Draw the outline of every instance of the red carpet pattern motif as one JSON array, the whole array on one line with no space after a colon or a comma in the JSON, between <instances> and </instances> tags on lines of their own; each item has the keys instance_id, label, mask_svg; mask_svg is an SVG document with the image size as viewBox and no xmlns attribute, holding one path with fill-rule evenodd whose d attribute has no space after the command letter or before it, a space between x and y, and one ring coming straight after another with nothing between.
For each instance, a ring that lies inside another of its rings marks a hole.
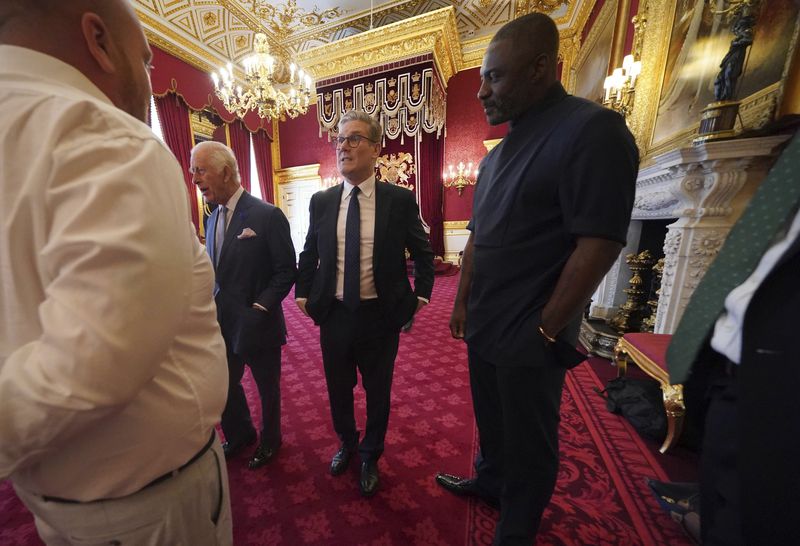
<instances>
[{"instance_id":1,"label":"red carpet pattern motif","mask_svg":"<svg viewBox=\"0 0 800 546\"><path fill-rule=\"evenodd\" d=\"M331 426L317 328L296 309L290 296L284 304L291 339L283 352L282 399L283 445L275 461L256 471L246 469L248 452L229 462L235 545L418 546L467 546L491 544L497 513L484 505L451 496L436 485L432 477L439 469L458 474L470 474L477 441L472 413L464 343L451 339L447 325L458 277L437 277L432 302L422 312L409 333L402 334L393 387L392 411L384 457L380 460L381 488L371 500L359 496L357 460L343 476L333 477L327 472L330 459L338 446ZM659 508L647 491L645 477L667 478L661 468L629 425L606 411L603 400L590 389L601 384L587 363L568 373L562 408L561 444L562 460L558 484L537 544L548 545L690 544L679 529ZM0 485L0 544L11 546L39 545L31 519L6 483ZM359 385L356 390L356 415L363 428L366 401ZM254 417L260 421L254 387L246 374L247 391Z\"/></svg>"}]
</instances>

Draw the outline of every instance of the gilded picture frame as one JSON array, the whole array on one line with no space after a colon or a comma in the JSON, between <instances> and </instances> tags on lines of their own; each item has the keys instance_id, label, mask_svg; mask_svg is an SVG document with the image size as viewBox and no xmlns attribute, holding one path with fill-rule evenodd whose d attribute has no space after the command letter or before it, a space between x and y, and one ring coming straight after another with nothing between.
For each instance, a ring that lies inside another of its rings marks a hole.
<instances>
[{"instance_id":1,"label":"gilded picture frame","mask_svg":"<svg viewBox=\"0 0 800 546\"><path fill-rule=\"evenodd\" d=\"M581 46L570 69L566 88L571 94L597 102L602 103L604 93L603 84L608 71L615 32L615 22L618 2L606 1L600 10L584 42Z\"/></svg>"},{"instance_id":2,"label":"gilded picture frame","mask_svg":"<svg viewBox=\"0 0 800 546\"><path fill-rule=\"evenodd\" d=\"M643 71L637 82L633 111L629 121L645 160L672 149L688 145L696 134L702 109L714 99L713 84L719 69L719 64L729 47L732 36L729 23L723 16L713 14L707 0L678 0L674 2L649 1L639 10L646 9L647 27L642 48ZM798 21L800 6L799 0L771 0L763 2L744 74L738 83L737 96L741 101L740 114L744 129L757 128L772 120L779 106L791 59L798 40Z\"/></svg>"}]
</instances>

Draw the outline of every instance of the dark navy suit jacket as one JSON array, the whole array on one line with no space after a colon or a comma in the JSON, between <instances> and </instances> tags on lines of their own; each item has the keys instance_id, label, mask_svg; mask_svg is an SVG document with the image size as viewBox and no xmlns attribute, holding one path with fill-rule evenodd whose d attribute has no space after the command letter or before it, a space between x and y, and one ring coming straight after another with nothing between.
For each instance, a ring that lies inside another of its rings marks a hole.
<instances>
[{"instance_id":1,"label":"dark navy suit jacket","mask_svg":"<svg viewBox=\"0 0 800 546\"><path fill-rule=\"evenodd\" d=\"M289 292L296 278L296 259L288 221L281 210L244 192L233 211L216 268L216 300L218 317L223 336L229 348L241 356L253 355L266 347L277 346L286 343L286 328L281 303ZM217 207L209 218L206 242L207 251L214 261L215 230L219 211ZM251 308L254 302L266 308L268 312Z\"/></svg>"},{"instance_id":2,"label":"dark navy suit jacket","mask_svg":"<svg viewBox=\"0 0 800 546\"><path fill-rule=\"evenodd\" d=\"M433 285L433 253L419 218L418 208L413 193L406 189L384 182L376 181L375 240L373 256L373 274L381 312L389 327L398 329L412 317L417 305L417 296L430 298ZM337 226L343 183L312 195L310 206L310 225L303 252L300 254L296 296L308 298L305 309L317 325L323 323L335 298L337 258ZM408 280L405 252L407 248L415 265L415 280L413 291Z\"/></svg>"}]
</instances>

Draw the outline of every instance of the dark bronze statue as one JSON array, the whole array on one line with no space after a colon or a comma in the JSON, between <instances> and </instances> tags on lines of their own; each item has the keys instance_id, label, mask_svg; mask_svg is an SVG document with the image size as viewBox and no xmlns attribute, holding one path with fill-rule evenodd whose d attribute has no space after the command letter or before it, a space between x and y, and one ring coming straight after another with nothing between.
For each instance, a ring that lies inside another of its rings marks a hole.
<instances>
[{"instance_id":1,"label":"dark bronze statue","mask_svg":"<svg viewBox=\"0 0 800 546\"><path fill-rule=\"evenodd\" d=\"M731 28L734 36L729 49L720 64L720 71L714 83L715 97L716 101L727 101L734 100L737 81L742 75L749 46L753 43L754 26L757 19L749 7L744 7L735 18Z\"/></svg>"}]
</instances>

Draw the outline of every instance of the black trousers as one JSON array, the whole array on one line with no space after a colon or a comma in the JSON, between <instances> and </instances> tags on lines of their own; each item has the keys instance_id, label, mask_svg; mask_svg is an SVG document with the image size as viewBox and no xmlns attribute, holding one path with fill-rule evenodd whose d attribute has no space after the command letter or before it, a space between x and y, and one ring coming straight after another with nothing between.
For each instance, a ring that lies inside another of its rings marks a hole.
<instances>
[{"instance_id":1,"label":"black trousers","mask_svg":"<svg viewBox=\"0 0 800 546\"><path fill-rule=\"evenodd\" d=\"M556 482L558 467L558 430L560 419L560 403L566 369L552 365L532 367L501 367L483 359L471 348L468 353L471 386L474 408L480 439L480 453L476 461L477 485L482 491L501 499L501 512L494 540L494 546L531 545L540 526L542 514L550 500Z\"/></svg>"},{"instance_id":2,"label":"black trousers","mask_svg":"<svg viewBox=\"0 0 800 546\"><path fill-rule=\"evenodd\" d=\"M364 301L354 313L337 300L333 305L327 318L320 326L320 341L334 429L342 444L351 449L357 448L362 461L377 461L383 452L390 411L390 396L394 365L399 343L399 330L388 327L382 317L376 300ZM354 413L354 401L353 390L357 383L357 371L360 372L367 402L367 418L364 436L360 444Z\"/></svg>"},{"instance_id":3,"label":"black trousers","mask_svg":"<svg viewBox=\"0 0 800 546\"><path fill-rule=\"evenodd\" d=\"M280 426L281 414L280 381L281 365L281 346L269 347L259 354L247 357L243 357L232 352L229 348L227 353L229 376L228 398L222 415L221 424L227 442L236 443L243 441L255 432L241 380L244 372L245 363L249 366L260 395L263 421L261 443L265 448L277 448L281 443L281 430Z\"/></svg>"},{"instance_id":4,"label":"black trousers","mask_svg":"<svg viewBox=\"0 0 800 546\"><path fill-rule=\"evenodd\" d=\"M707 381L705 422L700 464L701 520L701 534L704 545L735 546L745 544L742 530L741 485L739 467L739 389L736 377L737 368L720 361L712 364Z\"/></svg>"}]
</instances>

